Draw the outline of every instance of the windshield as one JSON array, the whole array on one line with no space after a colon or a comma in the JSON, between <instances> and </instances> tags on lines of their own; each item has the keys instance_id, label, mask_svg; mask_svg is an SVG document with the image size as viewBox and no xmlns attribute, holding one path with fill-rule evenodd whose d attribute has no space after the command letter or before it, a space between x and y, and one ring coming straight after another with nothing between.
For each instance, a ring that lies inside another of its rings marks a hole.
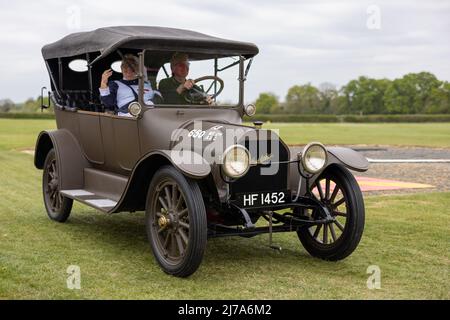
<instances>
[{"instance_id":1,"label":"windshield","mask_svg":"<svg viewBox=\"0 0 450 320\"><path fill-rule=\"evenodd\" d=\"M160 62L159 66L155 67L157 57L145 55L145 66L147 73L147 82L150 86L144 87L144 101L147 105L151 105L164 107L171 106L210 106L233 107L239 104L240 89L239 74L239 57L229 57L214 59L208 59L200 60L183 53L174 53L165 57L164 61ZM152 93L156 87L157 91Z\"/></svg>"}]
</instances>

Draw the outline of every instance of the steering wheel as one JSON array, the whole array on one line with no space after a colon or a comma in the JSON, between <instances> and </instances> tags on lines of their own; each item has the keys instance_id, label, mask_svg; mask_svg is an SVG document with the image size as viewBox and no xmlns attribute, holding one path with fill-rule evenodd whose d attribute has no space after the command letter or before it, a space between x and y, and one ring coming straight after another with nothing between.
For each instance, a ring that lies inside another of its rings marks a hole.
<instances>
[{"instance_id":1,"label":"steering wheel","mask_svg":"<svg viewBox=\"0 0 450 320\"><path fill-rule=\"evenodd\" d=\"M204 76L194 80L195 84L193 88L185 91L184 97L187 102L191 104L201 104L205 103L208 96L212 99L216 98L222 91L224 87L224 81L220 78L216 76ZM198 83L207 80L213 80L206 91L201 84L199 87ZM210 92L216 85L216 93L209 94Z\"/></svg>"}]
</instances>

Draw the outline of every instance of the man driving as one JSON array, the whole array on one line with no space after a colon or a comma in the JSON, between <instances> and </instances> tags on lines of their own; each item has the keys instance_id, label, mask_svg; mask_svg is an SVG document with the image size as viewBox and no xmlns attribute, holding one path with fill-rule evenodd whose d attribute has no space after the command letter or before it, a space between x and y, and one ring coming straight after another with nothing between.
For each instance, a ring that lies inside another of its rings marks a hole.
<instances>
[{"instance_id":1,"label":"man driving","mask_svg":"<svg viewBox=\"0 0 450 320\"><path fill-rule=\"evenodd\" d=\"M191 79L187 79L190 63L188 59L188 55L184 53L175 53L172 57L170 61L172 76L168 78L161 80L158 88L164 99L164 104L171 104L182 105L189 104L185 97L188 90L195 89L202 92L204 91L195 84L194 80ZM204 101L209 104L213 104L213 99L208 95Z\"/></svg>"}]
</instances>

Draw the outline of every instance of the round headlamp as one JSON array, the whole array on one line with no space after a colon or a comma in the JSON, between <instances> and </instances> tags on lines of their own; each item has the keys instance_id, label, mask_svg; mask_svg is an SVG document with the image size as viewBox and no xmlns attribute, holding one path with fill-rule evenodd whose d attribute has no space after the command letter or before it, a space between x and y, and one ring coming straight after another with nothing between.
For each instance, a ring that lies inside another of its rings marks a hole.
<instances>
[{"instance_id":1,"label":"round headlamp","mask_svg":"<svg viewBox=\"0 0 450 320\"><path fill-rule=\"evenodd\" d=\"M222 165L224 173L229 177L233 178L237 178L241 177L246 174L249 169L250 165L250 160L249 151L244 147L240 145L233 145L226 149L223 156L223 165Z\"/></svg>"},{"instance_id":2,"label":"round headlamp","mask_svg":"<svg viewBox=\"0 0 450 320\"><path fill-rule=\"evenodd\" d=\"M248 104L248 105L244 107L244 111L247 116L251 117L255 115L256 111L256 106L253 104Z\"/></svg>"},{"instance_id":3,"label":"round headlamp","mask_svg":"<svg viewBox=\"0 0 450 320\"><path fill-rule=\"evenodd\" d=\"M320 171L326 165L327 161L327 152L324 146L320 143L316 142L312 142L305 147L302 153L301 162L304 169L309 173L314 174Z\"/></svg>"},{"instance_id":4,"label":"round headlamp","mask_svg":"<svg viewBox=\"0 0 450 320\"><path fill-rule=\"evenodd\" d=\"M137 102L133 102L129 104L128 109L129 113L134 117L138 117L141 114L142 110L142 106Z\"/></svg>"}]
</instances>

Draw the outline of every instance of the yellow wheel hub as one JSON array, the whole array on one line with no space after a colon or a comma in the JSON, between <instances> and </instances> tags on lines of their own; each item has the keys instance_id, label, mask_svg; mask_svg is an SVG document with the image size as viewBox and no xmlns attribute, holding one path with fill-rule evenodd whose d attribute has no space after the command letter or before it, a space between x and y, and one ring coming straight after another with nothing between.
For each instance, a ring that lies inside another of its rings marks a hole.
<instances>
[{"instance_id":1,"label":"yellow wheel hub","mask_svg":"<svg viewBox=\"0 0 450 320\"><path fill-rule=\"evenodd\" d=\"M167 225L167 223L168 225L170 220L167 217L163 215L164 216L161 216L158 220L158 225L161 227L163 227Z\"/></svg>"}]
</instances>

